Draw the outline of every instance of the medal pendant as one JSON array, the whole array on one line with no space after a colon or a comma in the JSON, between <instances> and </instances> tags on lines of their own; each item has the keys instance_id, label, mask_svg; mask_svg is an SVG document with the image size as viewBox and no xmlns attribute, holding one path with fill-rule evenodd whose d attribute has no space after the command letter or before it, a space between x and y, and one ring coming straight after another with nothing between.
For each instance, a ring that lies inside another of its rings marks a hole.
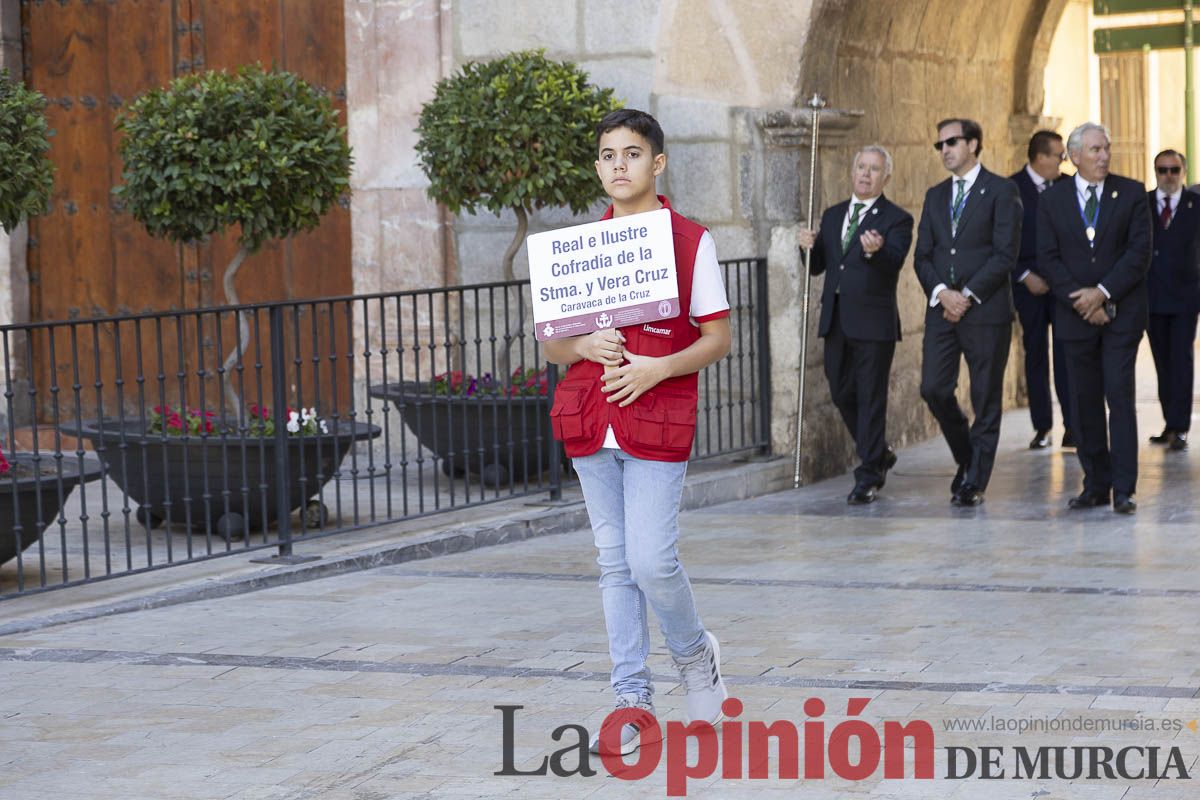
<instances>
[{"instance_id":1,"label":"medal pendant","mask_svg":"<svg viewBox=\"0 0 1200 800\"><path fill-rule=\"evenodd\" d=\"M1095 228L1092 226L1088 226L1086 229L1086 234L1087 238L1090 242L1094 241L1096 232Z\"/></svg>"}]
</instances>

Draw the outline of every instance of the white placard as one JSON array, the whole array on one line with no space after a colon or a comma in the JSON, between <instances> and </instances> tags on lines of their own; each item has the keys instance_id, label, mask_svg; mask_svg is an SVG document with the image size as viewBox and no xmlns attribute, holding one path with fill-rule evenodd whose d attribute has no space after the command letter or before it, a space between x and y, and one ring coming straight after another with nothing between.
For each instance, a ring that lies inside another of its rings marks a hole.
<instances>
[{"instance_id":1,"label":"white placard","mask_svg":"<svg viewBox=\"0 0 1200 800\"><path fill-rule=\"evenodd\" d=\"M532 235L527 238L536 338L543 341L675 317L680 313L679 293L676 273L670 211L666 208Z\"/></svg>"}]
</instances>

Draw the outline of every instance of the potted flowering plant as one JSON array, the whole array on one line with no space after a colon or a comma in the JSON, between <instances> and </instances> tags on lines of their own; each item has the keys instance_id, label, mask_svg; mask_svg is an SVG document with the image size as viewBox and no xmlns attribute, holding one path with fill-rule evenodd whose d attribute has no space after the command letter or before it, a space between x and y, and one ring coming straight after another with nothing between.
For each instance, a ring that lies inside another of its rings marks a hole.
<instances>
[{"instance_id":1,"label":"potted flowering plant","mask_svg":"<svg viewBox=\"0 0 1200 800\"><path fill-rule=\"evenodd\" d=\"M549 429L549 383L546 369L517 367L505 383L489 373L478 376L460 371L444 371L427 382L407 381L372 387L371 394L395 404L408 428L422 446L433 452L444 474L451 476L479 476L486 485L498 487L536 478L549 468L557 448Z\"/></svg>"},{"instance_id":2,"label":"potted flowering plant","mask_svg":"<svg viewBox=\"0 0 1200 800\"><path fill-rule=\"evenodd\" d=\"M380 436L379 426L321 417L316 408L287 409L278 421L267 407L251 404L235 419L222 418L209 409L160 405L152 408L144 422L139 419L107 419L82 423L78 435L90 439L107 466L109 475L139 506L137 518L149 528L162 524L214 532L225 538L266 528L278 519L277 489L282 481L288 488L289 512L303 507L307 512L302 518L303 527L324 527L329 513L317 497L321 489L336 473L354 442ZM276 449L281 441L287 441L289 473L281 475L276 470ZM285 436L277 435L282 424Z\"/></svg>"},{"instance_id":3,"label":"potted flowering plant","mask_svg":"<svg viewBox=\"0 0 1200 800\"><path fill-rule=\"evenodd\" d=\"M37 541L43 530L58 517L62 503L78 483L99 477L100 471L98 464L36 453L14 453L10 462L0 449L0 564L6 562Z\"/></svg>"}]
</instances>

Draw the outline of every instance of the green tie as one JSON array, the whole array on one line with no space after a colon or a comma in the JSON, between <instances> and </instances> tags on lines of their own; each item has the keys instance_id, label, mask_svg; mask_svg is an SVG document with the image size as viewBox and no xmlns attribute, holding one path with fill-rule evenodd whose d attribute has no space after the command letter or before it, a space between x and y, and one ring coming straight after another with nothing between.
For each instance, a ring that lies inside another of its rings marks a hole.
<instances>
[{"instance_id":1,"label":"green tie","mask_svg":"<svg viewBox=\"0 0 1200 800\"><path fill-rule=\"evenodd\" d=\"M957 188L956 195L953 202L952 209L952 233L956 233L957 225L961 217L962 211L965 204L963 201L965 190L966 179L962 178L956 180Z\"/></svg>"},{"instance_id":2,"label":"green tie","mask_svg":"<svg viewBox=\"0 0 1200 800\"><path fill-rule=\"evenodd\" d=\"M1084 213L1089 223L1095 219L1095 214L1098 202L1096 195L1097 185L1089 185L1087 189L1087 199L1085 204Z\"/></svg>"},{"instance_id":3,"label":"green tie","mask_svg":"<svg viewBox=\"0 0 1200 800\"><path fill-rule=\"evenodd\" d=\"M853 237L857 229L861 212L865 205L864 203L856 202L853 207L853 212L845 234L842 241L843 254L847 253Z\"/></svg>"}]
</instances>

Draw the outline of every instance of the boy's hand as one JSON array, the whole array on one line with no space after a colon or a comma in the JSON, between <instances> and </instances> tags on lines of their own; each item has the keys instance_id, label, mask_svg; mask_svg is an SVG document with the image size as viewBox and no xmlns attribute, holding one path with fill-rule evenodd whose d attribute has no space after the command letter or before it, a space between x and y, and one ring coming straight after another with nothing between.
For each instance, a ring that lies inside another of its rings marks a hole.
<instances>
[{"instance_id":1,"label":"boy's hand","mask_svg":"<svg viewBox=\"0 0 1200 800\"><path fill-rule=\"evenodd\" d=\"M619 402L620 407L625 407L633 403L643 394L670 376L665 357L642 356L632 353L625 353L629 363L616 369L606 370L604 378L605 383L600 391L611 395L605 399L610 403Z\"/></svg>"},{"instance_id":2,"label":"boy's hand","mask_svg":"<svg viewBox=\"0 0 1200 800\"><path fill-rule=\"evenodd\" d=\"M614 329L598 330L581 338L577 341L576 350L581 358L609 367L618 366L622 363L625 355L624 346L625 338L619 330Z\"/></svg>"}]
</instances>

